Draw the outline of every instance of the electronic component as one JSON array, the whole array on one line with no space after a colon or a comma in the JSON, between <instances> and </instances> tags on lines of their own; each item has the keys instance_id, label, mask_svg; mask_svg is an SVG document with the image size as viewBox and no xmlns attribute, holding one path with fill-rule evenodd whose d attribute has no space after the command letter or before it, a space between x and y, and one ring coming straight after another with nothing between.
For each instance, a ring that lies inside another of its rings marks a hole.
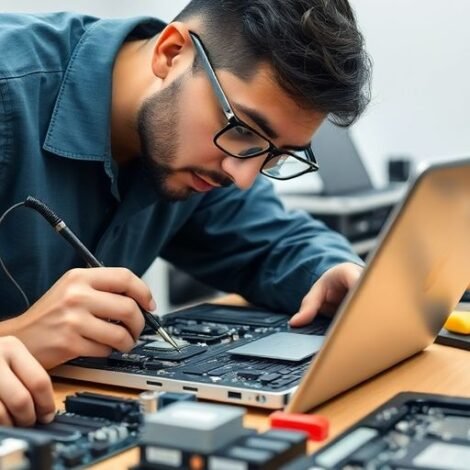
<instances>
[{"instance_id":1,"label":"electronic component","mask_svg":"<svg viewBox=\"0 0 470 470\"><path fill-rule=\"evenodd\" d=\"M183 401L178 401L166 407L157 413L145 416L145 424L142 435L142 441L162 447L174 447L176 442L179 449L210 453L223 446L241 435L243 431L242 420L245 410L241 408L223 405L206 404Z\"/></svg>"},{"instance_id":2,"label":"electronic component","mask_svg":"<svg viewBox=\"0 0 470 470\"><path fill-rule=\"evenodd\" d=\"M28 459L26 455L28 448L28 444L25 440L12 438L6 438L0 441L0 469L12 470L26 468L28 467Z\"/></svg>"},{"instance_id":3,"label":"electronic component","mask_svg":"<svg viewBox=\"0 0 470 470\"><path fill-rule=\"evenodd\" d=\"M213 344L219 342L223 339L229 337L234 331L232 328L222 325L198 324L194 322L193 324L189 323L176 323L172 330L174 334L189 342L204 342L208 344Z\"/></svg>"},{"instance_id":4,"label":"electronic component","mask_svg":"<svg viewBox=\"0 0 470 470\"><path fill-rule=\"evenodd\" d=\"M259 434L254 430L242 428L242 420L245 410L241 408L229 406L180 401L172 404L155 414L146 416L140 447L140 464L134 469L149 470L157 469L161 470L178 468L194 470L218 470L235 469L266 470L276 469L292 459L305 454L306 450L307 434L298 432L274 430Z\"/></svg>"},{"instance_id":5,"label":"electronic component","mask_svg":"<svg viewBox=\"0 0 470 470\"><path fill-rule=\"evenodd\" d=\"M82 392L65 398L65 411L58 412L50 424L38 424L32 428L18 428L0 427L0 468L42 470L65 470L90 465L137 445L137 441L143 419L139 401L92 393Z\"/></svg>"},{"instance_id":6,"label":"electronic component","mask_svg":"<svg viewBox=\"0 0 470 470\"><path fill-rule=\"evenodd\" d=\"M288 413L280 411L276 411L270 415L270 423L272 428L291 429L304 431L308 433L310 440L319 441L326 439L328 435L329 423L326 418L318 415L295 413Z\"/></svg>"},{"instance_id":7,"label":"electronic component","mask_svg":"<svg viewBox=\"0 0 470 470\"><path fill-rule=\"evenodd\" d=\"M160 392L154 391L145 391L139 394L139 402L141 407L141 411L145 414L153 413L157 411L158 405L158 399Z\"/></svg>"},{"instance_id":8,"label":"electronic component","mask_svg":"<svg viewBox=\"0 0 470 470\"><path fill-rule=\"evenodd\" d=\"M291 463L283 470L305 470L314 468L318 470L337 469L357 470L361 469L374 470L393 470L397 469L418 470L468 470L470 466L470 399L440 395L432 395L420 393L401 393L361 420L307 459L302 459Z\"/></svg>"},{"instance_id":9,"label":"electronic component","mask_svg":"<svg viewBox=\"0 0 470 470\"><path fill-rule=\"evenodd\" d=\"M148 349L152 349L162 351L172 351L174 347L170 344L158 338L153 341L145 344L145 348ZM184 348L184 347L188 346L188 342L181 340L175 340L175 342L180 349Z\"/></svg>"},{"instance_id":10,"label":"electronic component","mask_svg":"<svg viewBox=\"0 0 470 470\"><path fill-rule=\"evenodd\" d=\"M274 470L279 468L284 464L300 456L305 455L306 449L306 435L302 433L289 431L269 431L264 433L245 436L223 449L208 458L208 469L213 470L220 470L244 468L248 468L251 470Z\"/></svg>"},{"instance_id":11,"label":"electronic component","mask_svg":"<svg viewBox=\"0 0 470 470\"><path fill-rule=\"evenodd\" d=\"M174 403L186 401L192 402L196 401L196 395L191 393L166 392L161 392L158 397L158 401L157 405L159 410Z\"/></svg>"},{"instance_id":12,"label":"electronic component","mask_svg":"<svg viewBox=\"0 0 470 470\"><path fill-rule=\"evenodd\" d=\"M26 451L19 451L14 458L17 459L21 459L21 458L29 464L34 463L31 467L32 470L49 470L52 468L53 458L53 442L51 437L44 433L28 428L26 429L20 428L0 427L0 444L3 444L5 440L12 439L16 439L22 441L26 444ZM14 457L10 454L10 458Z\"/></svg>"},{"instance_id":13,"label":"electronic component","mask_svg":"<svg viewBox=\"0 0 470 470\"><path fill-rule=\"evenodd\" d=\"M165 360L170 361L180 361L197 355L205 352L205 348L196 345L192 345L185 347L179 351L172 349L160 349L161 341L157 341L155 342L148 343L143 346L145 354L151 355L155 359ZM135 352L139 352L136 348Z\"/></svg>"}]
</instances>

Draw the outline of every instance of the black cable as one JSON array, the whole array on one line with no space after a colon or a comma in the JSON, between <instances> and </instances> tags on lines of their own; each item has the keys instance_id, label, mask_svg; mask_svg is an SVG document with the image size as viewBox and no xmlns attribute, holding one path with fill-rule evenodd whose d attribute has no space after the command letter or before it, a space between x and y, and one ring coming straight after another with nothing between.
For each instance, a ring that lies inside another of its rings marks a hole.
<instances>
[{"instance_id":1,"label":"black cable","mask_svg":"<svg viewBox=\"0 0 470 470\"><path fill-rule=\"evenodd\" d=\"M62 220L43 202L31 196L28 196L25 201L14 204L3 213L0 218L0 225L9 213L19 207L25 207L33 209L41 214L56 230L60 230L64 224ZM31 304L26 294L21 287L8 270L0 255L0 265L8 278L20 292L25 302L26 308L28 310Z\"/></svg>"},{"instance_id":2,"label":"black cable","mask_svg":"<svg viewBox=\"0 0 470 470\"><path fill-rule=\"evenodd\" d=\"M0 255L0 265L8 278L20 292L24 300L26 305L26 309L30 309L30 302L26 294L21 287L10 273L6 267ZM20 202L13 205L4 212L0 217L0 226L2 222L3 222L7 215L15 209L19 207L25 206L25 202Z\"/></svg>"},{"instance_id":3,"label":"black cable","mask_svg":"<svg viewBox=\"0 0 470 470\"><path fill-rule=\"evenodd\" d=\"M53 227L57 229L57 227L62 221L48 206L41 201L31 196L28 196L25 201L14 204L3 213L0 217L0 225L9 213L19 207L26 207L34 209L42 215ZM26 308L28 310L31 304L26 294L21 287L8 270L0 255L0 265L8 278L20 292L25 302Z\"/></svg>"},{"instance_id":4,"label":"black cable","mask_svg":"<svg viewBox=\"0 0 470 470\"><path fill-rule=\"evenodd\" d=\"M14 204L3 213L0 217L0 225L9 213L19 207L28 207L34 209L42 215L52 226L56 226L61 220L52 210L41 201L31 196L28 196L25 201ZM11 281L21 294L25 302L26 309L29 309L31 305L29 300L26 294L21 287L8 270L0 255L0 265L8 278Z\"/></svg>"}]
</instances>

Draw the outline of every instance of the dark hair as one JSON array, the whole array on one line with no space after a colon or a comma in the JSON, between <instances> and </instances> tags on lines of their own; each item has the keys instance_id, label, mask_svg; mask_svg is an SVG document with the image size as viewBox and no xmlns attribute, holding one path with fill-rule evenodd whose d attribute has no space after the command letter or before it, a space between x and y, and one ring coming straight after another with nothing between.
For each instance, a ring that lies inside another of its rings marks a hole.
<instances>
[{"instance_id":1,"label":"dark hair","mask_svg":"<svg viewBox=\"0 0 470 470\"><path fill-rule=\"evenodd\" d=\"M206 47L214 67L226 69L243 79L250 79L260 61L265 61L272 66L278 84L301 106L329 114L332 121L341 126L348 126L356 120L370 100L370 81L371 62L365 50L363 37L357 27L354 14L347 0L192 0L174 20L184 21L191 17L196 17L201 20L201 28L197 31Z\"/></svg>"}]
</instances>

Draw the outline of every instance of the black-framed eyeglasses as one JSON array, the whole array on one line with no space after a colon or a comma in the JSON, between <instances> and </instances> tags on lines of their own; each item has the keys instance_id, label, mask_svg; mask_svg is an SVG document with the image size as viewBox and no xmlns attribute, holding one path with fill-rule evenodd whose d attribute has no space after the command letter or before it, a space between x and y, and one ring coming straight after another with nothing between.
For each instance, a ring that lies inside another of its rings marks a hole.
<instances>
[{"instance_id":1,"label":"black-framed eyeglasses","mask_svg":"<svg viewBox=\"0 0 470 470\"><path fill-rule=\"evenodd\" d=\"M299 150L291 151L278 148L268 139L236 116L225 94L210 62L208 55L200 38L194 32L190 32L191 37L224 114L229 123L215 134L213 141L217 147L230 156L241 159L257 157L265 154L267 155L260 170L263 175L280 180L286 180L297 177L305 173L317 171L319 167L312 150L309 146Z\"/></svg>"}]
</instances>

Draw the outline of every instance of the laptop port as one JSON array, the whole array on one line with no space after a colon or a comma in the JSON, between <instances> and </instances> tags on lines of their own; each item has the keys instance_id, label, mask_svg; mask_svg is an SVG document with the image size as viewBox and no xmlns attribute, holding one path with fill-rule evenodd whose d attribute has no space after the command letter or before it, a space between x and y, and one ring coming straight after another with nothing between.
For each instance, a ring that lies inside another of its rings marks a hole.
<instances>
[{"instance_id":1,"label":"laptop port","mask_svg":"<svg viewBox=\"0 0 470 470\"><path fill-rule=\"evenodd\" d=\"M228 398L234 399L238 399L241 400L242 396L243 395L239 392L233 392L229 391L228 394Z\"/></svg>"},{"instance_id":2,"label":"laptop port","mask_svg":"<svg viewBox=\"0 0 470 470\"><path fill-rule=\"evenodd\" d=\"M183 390L191 392L198 392L198 388L194 387L186 386L182 386Z\"/></svg>"},{"instance_id":3,"label":"laptop port","mask_svg":"<svg viewBox=\"0 0 470 470\"><path fill-rule=\"evenodd\" d=\"M162 387L162 383L160 382L150 381L146 381L147 384L150 385L158 387Z\"/></svg>"}]
</instances>

